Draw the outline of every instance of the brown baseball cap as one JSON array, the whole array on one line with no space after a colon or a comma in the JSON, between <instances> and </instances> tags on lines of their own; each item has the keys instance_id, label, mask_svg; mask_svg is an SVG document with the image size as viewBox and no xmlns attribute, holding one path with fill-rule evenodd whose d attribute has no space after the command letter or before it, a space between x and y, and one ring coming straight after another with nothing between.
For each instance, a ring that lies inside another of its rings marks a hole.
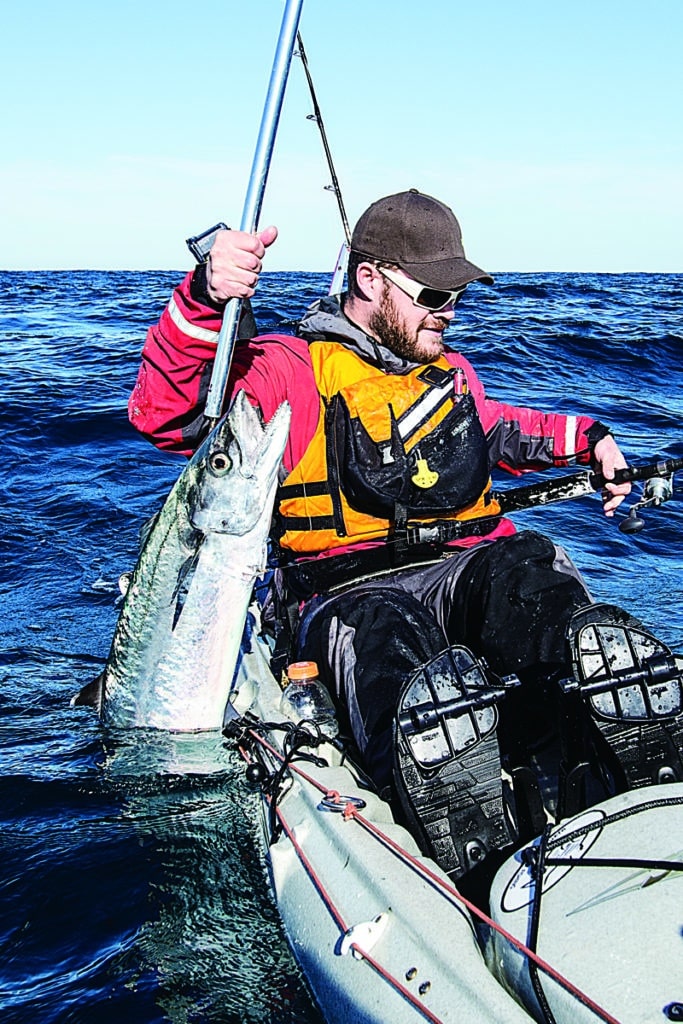
<instances>
[{"instance_id":1,"label":"brown baseball cap","mask_svg":"<svg viewBox=\"0 0 683 1024\"><path fill-rule=\"evenodd\" d=\"M436 199L413 189L379 199L362 214L354 229L351 241L351 249L373 258L395 264L419 282L432 288L452 290L474 281L492 284L493 278L466 259L459 224L451 209Z\"/></svg>"}]
</instances>

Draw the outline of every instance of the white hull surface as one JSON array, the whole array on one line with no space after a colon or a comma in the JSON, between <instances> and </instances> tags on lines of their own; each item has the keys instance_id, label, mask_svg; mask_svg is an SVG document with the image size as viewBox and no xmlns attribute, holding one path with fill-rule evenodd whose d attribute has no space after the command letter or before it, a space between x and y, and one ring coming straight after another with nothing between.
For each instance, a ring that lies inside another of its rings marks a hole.
<instances>
[{"instance_id":1,"label":"white hull surface","mask_svg":"<svg viewBox=\"0 0 683 1024\"><path fill-rule=\"evenodd\" d=\"M437 864L421 855L411 836L394 822L390 807L365 787L359 774L328 742L315 751L329 766L296 759L284 777L274 813L269 797L263 796L263 827L273 888L289 941L327 1022L495 1022L499 1024L548 1020L539 1006L529 974L529 956L475 915ZM667 1020L666 1007L683 1000L681 963L683 916L683 874L678 870L601 867L548 868L540 912L538 955L597 1004L597 1013L541 970L540 977L557 1024L606 1020L629 1024ZM559 826L567 839L553 854L593 856L681 860L683 843L683 783L640 790L615 798ZM495 921L522 942L528 941L531 908L528 870L519 851L499 870L491 894ZM257 647L243 659L231 705L240 716L248 711L264 722L279 722L280 687L269 672L267 650ZM271 749L256 741L249 756L263 763L269 773L279 770L283 732L272 730L265 735ZM583 842L576 834L587 819L592 826ZM281 834L270 843L274 818Z\"/></svg>"},{"instance_id":2,"label":"white hull surface","mask_svg":"<svg viewBox=\"0 0 683 1024\"><path fill-rule=\"evenodd\" d=\"M620 1022L652 1022L683 1019L683 871L683 784L647 787L617 796L567 820L554 829L545 845L546 861L538 917L538 953ZM491 899L495 921L518 937L525 940L532 927L535 881L520 852L506 862L495 878ZM493 931L489 956L492 967L505 983L515 988L536 1018L544 1020L530 974L529 962ZM540 975L542 995L557 1020L594 1021L595 1017L551 979ZM666 867L668 861L679 864L679 871ZM561 860L577 866L553 863Z\"/></svg>"}]
</instances>

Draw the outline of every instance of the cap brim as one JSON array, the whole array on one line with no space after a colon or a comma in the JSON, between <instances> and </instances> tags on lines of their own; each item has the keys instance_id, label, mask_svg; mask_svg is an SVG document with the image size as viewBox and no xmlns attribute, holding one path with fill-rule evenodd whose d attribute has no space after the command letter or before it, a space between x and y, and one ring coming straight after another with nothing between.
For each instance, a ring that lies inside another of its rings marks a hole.
<instances>
[{"instance_id":1,"label":"cap brim","mask_svg":"<svg viewBox=\"0 0 683 1024\"><path fill-rule=\"evenodd\" d=\"M493 278L483 270L464 258L454 258L447 260L424 263L410 263L402 261L397 265L416 280L428 287L445 290L454 290L476 281L487 284L493 284Z\"/></svg>"}]
</instances>

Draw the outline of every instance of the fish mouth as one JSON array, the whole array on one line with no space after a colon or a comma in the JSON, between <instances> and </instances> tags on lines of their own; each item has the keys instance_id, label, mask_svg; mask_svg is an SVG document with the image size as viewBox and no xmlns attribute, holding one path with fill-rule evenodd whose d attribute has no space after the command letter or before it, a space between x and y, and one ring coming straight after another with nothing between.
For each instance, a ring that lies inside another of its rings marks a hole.
<instances>
[{"instance_id":1,"label":"fish mouth","mask_svg":"<svg viewBox=\"0 0 683 1024\"><path fill-rule=\"evenodd\" d=\"M241 401L239 396L245 394L240 391L230 414L235 413L233 424L233 441L228 450L228 458L235 454L234 463L236 472L246 480L258 479L264 490L269 490L279 471L285 446L288 438L291 415L291 409L287 401L281 404L267 423L262 424L258 411L245 400Z\"/></svg>"},{"instance_id":2,"label":"fish mouth","mask_svg":"<svg viewBox=\"0 0 683 1024\"><path fill-rule=\"evenodd\" d=\"M254 527L272 502L285 446L288 438L291 413L288 403L283 402L264 426L258 412L248 401L244 392L240 390L226 418L216 427L204 459L203 479L198 482L198 495L189 517L194 527L204 533L218 533L244 535Z\"/></svg>"}]
</instances>

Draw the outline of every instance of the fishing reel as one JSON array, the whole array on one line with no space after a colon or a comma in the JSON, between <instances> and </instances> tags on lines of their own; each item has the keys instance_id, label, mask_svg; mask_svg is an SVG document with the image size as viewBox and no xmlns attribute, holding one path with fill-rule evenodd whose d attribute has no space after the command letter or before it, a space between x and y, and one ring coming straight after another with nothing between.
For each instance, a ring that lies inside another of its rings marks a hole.
<instances>
[{"instance_id":1,"label":"fishing reel","mask_svg":"<svg viewBox=\"0 0 683 1024\"><path fill-rule=\"evenodd\" d=\"M668 476L651 478L647 480L643 489L643 498L632 506L627 517L619 523L619 530L624 533L631 534L640 532L645 527L645 520L638 514L639 510L648 507L658 507L673 497L674 490L673 473Z\"/></svg>"}]
</instances>

